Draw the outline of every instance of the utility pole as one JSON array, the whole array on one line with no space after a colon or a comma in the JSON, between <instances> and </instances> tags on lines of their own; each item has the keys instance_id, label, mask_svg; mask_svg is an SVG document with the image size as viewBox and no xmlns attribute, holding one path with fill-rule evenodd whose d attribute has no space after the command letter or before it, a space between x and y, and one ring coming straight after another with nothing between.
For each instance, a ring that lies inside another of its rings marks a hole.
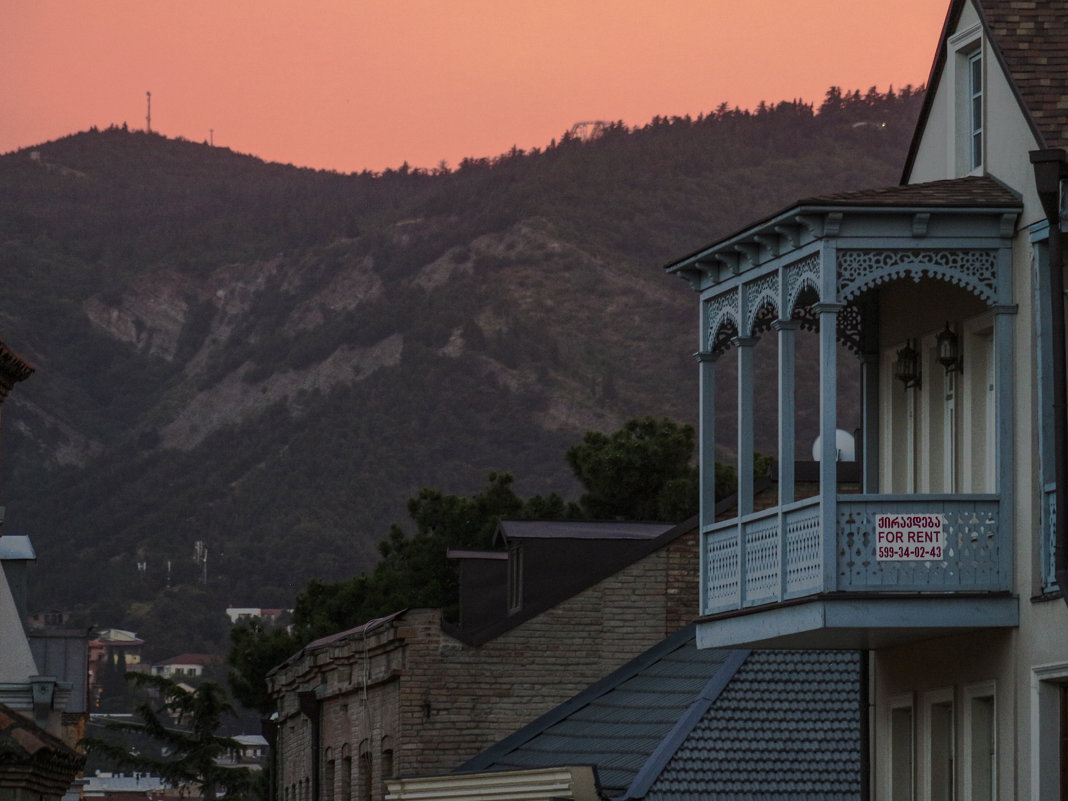
<instances>
[{"instance_id":1,"label":"utility pole","mask_svg":"<svg viewBox=\"0 0 1068 801\"><path fill-rule=\"evenodd\" d=\"M146 90L147 102L147 111L146 120L147 132L151 134L151 92Z\"/></svg>"}]
</instances>

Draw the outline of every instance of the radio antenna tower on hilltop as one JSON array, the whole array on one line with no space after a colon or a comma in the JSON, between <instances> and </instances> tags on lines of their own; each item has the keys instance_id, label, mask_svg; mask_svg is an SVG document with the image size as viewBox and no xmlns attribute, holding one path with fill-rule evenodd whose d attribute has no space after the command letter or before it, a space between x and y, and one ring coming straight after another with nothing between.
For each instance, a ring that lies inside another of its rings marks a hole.
<instances>
[{"instance_id":1,"label":"radio antenna tower on hilltop","mask_svg":"<svg viewBox=\"0 0 1068 801\"><path fill-rule=\"evenodd\" d=\"M151 133L151 92L146 90L147 102L146 129L148 133Z\"/></svg>"}]
</instances>

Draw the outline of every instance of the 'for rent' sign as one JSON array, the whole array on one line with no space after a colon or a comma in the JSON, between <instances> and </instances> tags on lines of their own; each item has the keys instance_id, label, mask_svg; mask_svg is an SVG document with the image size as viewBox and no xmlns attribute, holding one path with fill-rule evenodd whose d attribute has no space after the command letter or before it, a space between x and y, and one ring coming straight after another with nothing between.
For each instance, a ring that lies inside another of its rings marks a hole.
<instances>
[{"instance_id":1,"label":"'for rent' sign","mask_svg":"<svg viewBox=\"0 0 1068 801\"><path fill-rule=\"evenodd\" d=\"M942 516L938 514L901 514L897 515L878 515L876 522L877 550L877 560L888 561L942 560L945 543L945 536Z\"/></svg>"}]
</instances>

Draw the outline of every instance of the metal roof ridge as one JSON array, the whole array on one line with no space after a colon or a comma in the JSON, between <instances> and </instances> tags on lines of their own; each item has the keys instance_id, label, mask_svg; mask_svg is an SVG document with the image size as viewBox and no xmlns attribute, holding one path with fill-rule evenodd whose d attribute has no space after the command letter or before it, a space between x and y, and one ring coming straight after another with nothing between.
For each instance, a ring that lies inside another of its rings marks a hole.
<instances>
[{"instance_id":1,"label":"metal roof ridge","mask_svg":"<svg viewBox=\"0 0 1068 801\"><path fill-rule=\"evenodd\" d=\"M751 654L750 649L731 649L723 664L719 667L669 733L663 738L638 772L625 793L611 801L633 801L644 798L653 784L674 755Z\"/></svg>"}]
</instances>

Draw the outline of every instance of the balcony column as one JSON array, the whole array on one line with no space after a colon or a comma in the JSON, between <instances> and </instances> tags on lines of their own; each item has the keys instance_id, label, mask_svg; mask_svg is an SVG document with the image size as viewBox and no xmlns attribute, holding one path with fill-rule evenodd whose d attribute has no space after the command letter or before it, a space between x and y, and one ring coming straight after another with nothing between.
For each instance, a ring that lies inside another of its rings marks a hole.
<instances>
[{"instance_id":1,"label":"balcony column","mask_svg":"<svg viewBox=\"0 0 1068 801\"><path fill-rule=\"evenodd\" d=\"M738 607L743 608L746 604L747 547L744 518L754 511L754 441L754 388L753 347L757 341L757 337L736 337L731 343L738 349L737 376L738 383L737 398L738 408L737 419L737 514L738 563L740 579L738 590Z\"/></svg>"},{"instance_id":2,"label":"balcony column","mask_svg":"<svg viewBox=\"0 0 1068 801\"><path fill-rule=\"evenodd\" d=\"M706 611L709 595L707 554L704 544L705 533L715 521L716 498L715 493L715 455L716 450L715 405L716 362L720 354L712 351L702 351L695 354L699 362L699 479L700 483L699 498L699 530L698 541L700 550L699 607L702 613Z\"/></svg>"},{"instance_id":3,"label":"balcony column","mask_svg":"<svg viewBox=\"0 0 1068 801\"><path fill-rule=\"evenodd\" d=\"M795 404L795 335L800 325L797 320L777 320L772 326L778 333L779 358L778 371L778 485L778 502L780 507L795 501L795 444L796 440L795 427L796 423Z\"/></svg>"},{"instance_id":4,"label":"balcony column","mask_svg":"<svg viewBox=\"0 0 1068 801\"><path fill-rule=\"evenodd\" d=\"M732 344L737 348L738 361L737 374L738 385L737 398L738 407L737 444L738 518L752 513L754 506L754 482L753 478L754 462L754 386L753 347L758 341L756 337L739 337L732 340Z\"/></svg>"},{"instance_id":5,"label":"balcony column","mask_svg":"<svg viewBox=\"0 0 1068 801\"><path fill-rule=\"evenodd\" d=\"M1006 568L1006 575L999 576L1001 587L1010 590L1013 584L1014 556L1012 522L1015 518L1014 463L1013 426L1015 410L1015 372L1014 368L1015 348L1014 324L1018 306L1009 304L994 305L995 376L996 466L997 483L995 490L999 496L999 550L1008 557L999 562Z\"/></svg>"},{"instance_id":6,"label":"balcony column","mask_svg":"<svg viewBox=\"0 0 1068 801\"><path fill-rule=\"evenodd\" d=\"M879 490L878 462L879 456L878 444L879 428L879 354L864 353L861 357L861 389L862 393L861 426L862 492L869 494L877 494Z\"/></svg>"},{"instance_id":7,"label":"balcony column","mask_svg":"<svg viewBox=\"0 0 1068 801\"><path fill-rule=\"evenodd\" d=\"M716 442L715 419L715 392L716 364L719 354L711 351L703 351L694 354L699 363L699 446L700 483L699 512L700 528L702 532L715 522L715 458Z\"/></svg>"},{"instance_id":8,"label":"balcony column","mask_svg":"<svg viewBox=\"0 0 1068 801\"><path fill-rule=\"evenodd\" d=\"M836 588L836 529L837 469L838 452L836 439L837 429L837 337L837 315L844 305L837 303L819 303L814 307L819 316L820 367L820 460L819 475L821 506L820 516L823 548L823 588L830 590Z\"/></svg>"},{"instance_id":9,"label":"balcony column","mask_svg":"<svg viewBox=\"0 0 1068 801\"><path fill-rule=\"evenodd\" d=\"M870 292L861 297L861 370L862 396L860 444L861 448L862 492L872 494L879 493L879 382L880 365L878 331L878 305L876 293Z\"/></svg>"}]
</instances>

